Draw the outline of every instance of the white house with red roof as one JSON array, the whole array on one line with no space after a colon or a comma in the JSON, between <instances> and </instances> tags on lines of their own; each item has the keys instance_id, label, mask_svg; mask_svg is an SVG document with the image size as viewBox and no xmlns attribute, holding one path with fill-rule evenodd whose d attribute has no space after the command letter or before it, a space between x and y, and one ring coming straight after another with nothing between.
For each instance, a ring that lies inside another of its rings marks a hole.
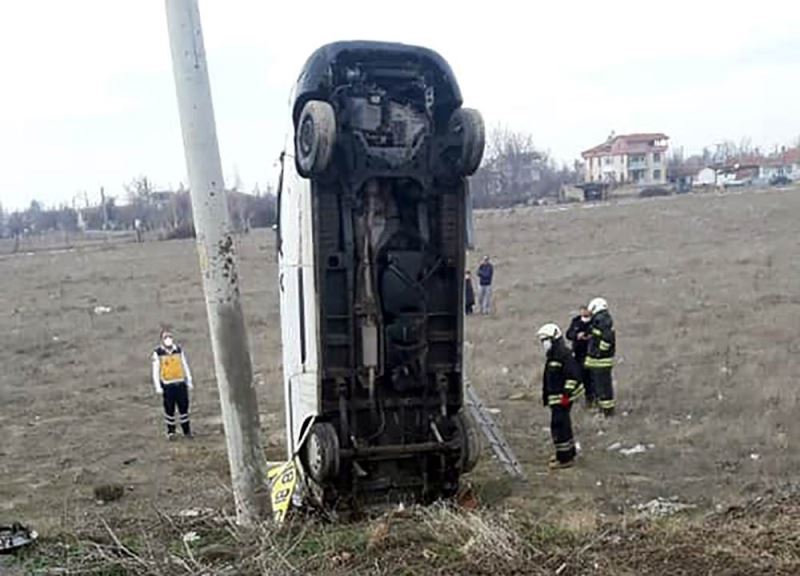
<instances>
[{"instance_id":1,"label":"white house with red roof","mask_svg":"<svg viewBox=\"0 0 800 576\"><path fill-rule=\"evenodd\" d=\"M663 185L667 184L667 164L668 136L662 133L639 133L619 135L612 133L604 143L583 152L585 181L648 186Z\"/></svg>"},{"instance_id":2,"label":"white house with red roof","mask_svg":"<svg viewBox=\"0 0 800 576\"><path fill-rule=\"evenodd\" d=\"M800 147L788 148L783 147L780 151L773 154L766 158L760 163L759 178L765 181L780 177L785 177L795 181L800 180Z\"/></svg>"}]
</instances>

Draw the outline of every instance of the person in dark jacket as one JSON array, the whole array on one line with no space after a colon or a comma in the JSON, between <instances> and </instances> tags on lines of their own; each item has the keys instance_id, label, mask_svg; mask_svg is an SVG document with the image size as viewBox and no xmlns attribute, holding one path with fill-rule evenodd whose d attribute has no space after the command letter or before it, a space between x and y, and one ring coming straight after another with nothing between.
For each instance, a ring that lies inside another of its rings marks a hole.
<instances>
[{"instance_id":1,"label":"person in dark jacket","mask_svg":"<svg viewBox=\"0 0 800 576\"><path fill-rule=\"evenodd\" d=\"M564 342L560 328L555 324L549 323L544 325L538 330L537 335L545 352L545 364L542 383L542 401L551 411L551 434L556 452L549 462L549 467L554 470L572 467L577 453L572 429L570 411L572 403L585 392L580 379L580 371L573 355Z\"/></svg>"},{"instance_id":2,"label":"person in dark jacket","mask_svg":"<svg viewBox=\"0 0 800 576\"><path fill-rule=\"evenodd\" d=\"M581 372L581 379L585 389L585 400L587 408L594 408L596 405L596 394L590 376L590 372L584 365L588 349L588 345L591 338L590 325L592 317L586 305L582 305L579 310L579 314L572 319L569 327L566 333L566 338L571 341L573 354Z\"/></svg>"},{"instance_id":3,"label":"person in dark jacket","mask_svg":"<svg viewBox=\"0 0 800 576\"><path fill-rule=\"evenodd\" d=\"M465 313L470 316L473 313L475 304L475 294L473 285L472 280L471 273L468 269L465 274L464 288L465 292Z\"/></svg>"},{"instance_id":4,"label":"person in dark jacket","mask_svg":"<svg viewBox=\"0 0 800 576\"><path fill-rule=\"evenodd\" d=\"M593 299L587 307L592 315L590 327L590 338L584 365L589 371L600 409L604 416L611 417L615 411L615 402L613 386L612 370L614 362L616 340L613 320L609 312L606 300L598 297Z\"/></svg>"},{"instance_id":5,"label":"person in dark jacket","mask_svg":"<svg viewBox=\"0 0 800 576\"><path fill-rule=\"evenodd\" d=\"M479 305L480 313L487 316L491 310L492 291L493 271L493 266L490 261L489 256L484 256L482 262L478 268L477 273L479 280Z\"/></svg>"}]
</instances>

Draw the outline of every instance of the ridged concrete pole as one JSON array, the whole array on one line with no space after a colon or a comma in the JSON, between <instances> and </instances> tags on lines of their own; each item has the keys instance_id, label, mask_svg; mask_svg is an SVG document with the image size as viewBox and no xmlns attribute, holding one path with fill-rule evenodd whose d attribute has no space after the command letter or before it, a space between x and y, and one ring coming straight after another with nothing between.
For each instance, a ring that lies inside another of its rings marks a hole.
<instances>
[{"instance_id":1,"label":"ridged concrete pole","mask_svg":"<svg viewBox=\"0 0 800 576\"><path fill-rule=\"evenodd\" d=\"M236 257L223 180L199 10L197 0L165 0L175 83L189 180L193 212L216 375L219 392L238 522L246 526L266 516L269 510L268 492L265 473L266 463L259 436L259 415L246 329L240 301Z\"/></svg>"}]
</instances>

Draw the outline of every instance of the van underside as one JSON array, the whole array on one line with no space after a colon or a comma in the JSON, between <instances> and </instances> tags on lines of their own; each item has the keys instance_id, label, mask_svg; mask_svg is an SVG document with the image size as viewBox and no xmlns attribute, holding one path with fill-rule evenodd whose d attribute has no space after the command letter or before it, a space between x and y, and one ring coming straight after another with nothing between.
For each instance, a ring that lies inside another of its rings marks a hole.
<instances>
[{"instance_id":1,"label":"van underside","mask_svg":"<svg viewBox=\"0 0 800 576\"><path fill-rule=\"evenodd\" d=\"M447 65L433 52L400 45L345 43L326 48L324 82L310 82L316 65L313 55L300 81L318 88L298 95L295 110L297 171L311 179L314 267L318 311L319 374L318 415L300 454L316 499L326 505L380 499L431 499L456 493L460 475L475 465L478 448L476 432L463 411L462 347L467 185L465 176L476 169L483 151L483 128L477 113L460 108L460 94ZM334 134L310 107L323 105L333 110ZM310 157L327 141L335 141L329 162Z\"/></svg>"}]
</instances>

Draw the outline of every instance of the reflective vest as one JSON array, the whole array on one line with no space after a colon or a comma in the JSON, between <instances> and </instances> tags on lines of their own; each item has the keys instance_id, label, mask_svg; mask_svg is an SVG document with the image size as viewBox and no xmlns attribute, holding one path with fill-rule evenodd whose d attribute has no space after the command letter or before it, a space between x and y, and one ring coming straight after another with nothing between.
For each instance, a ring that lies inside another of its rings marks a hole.
<instances>
[{"instance_id":1,"label":"reflective vest","mask_svg":"<svg viewBox=\"0 0 800 576\"><path fill-rule=\"evenodd\" d=\"M155 351L159 359L159 376L162 384L169 384L185 382L186 378L183 363L182 350L176 345L172 351L168 351L161 347L157 347Z\"/></svg>"}]
</instances>

